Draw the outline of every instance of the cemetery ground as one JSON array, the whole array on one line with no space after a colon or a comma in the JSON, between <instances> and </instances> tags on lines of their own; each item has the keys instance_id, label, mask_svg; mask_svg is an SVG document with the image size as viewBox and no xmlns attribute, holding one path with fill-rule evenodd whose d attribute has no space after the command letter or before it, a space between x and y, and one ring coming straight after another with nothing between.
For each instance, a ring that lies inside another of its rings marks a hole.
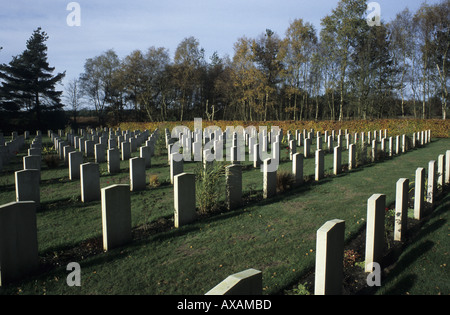
<instances>
[{"instance_id":1,"label":"cemetery ground","mask_svg":"<svg viewBox=\"0 0 450 315\"><path fill-rule=\"evenodd\" d=\"M269 200L262 197L263 173L253 167L250 161L241 162L243 169L243 207L228 212L223 204L225 189L216 210L199 215L197 221L178 228L173 228L173 188L171 184L164 138L160 136L151 167L146 169L146 190L131 193L132 243L104 253L102 243L101 201L81 202L79 180L69 181L68 168L59 159L53 167L42 162L40 190L41 206L37 213L37 224L40 267L36 274L24 280L0 288L2 294L204 294L229 275L251 268L263 271L263 294L288 294L313 293L316 240L316 232L327 220L338 219L345 220L344 294L450 294L450 283L448 273L448 225L450 202L448 190L438 199L434 210L428 212L420 222L413 219L411 206L408 220L409 232L407 240L401 243L394 242L391 234L386 236L389 244L381 287L368 287L362 266L364 259L365 222L367 213L367 199L375 193L386 194L386 226L392 225L396 183L399 178L409 178L412 189L416 168L426 166L450 147L450 138L433 138L431 143L396 156L348 170L338 175L333 175L333 154L325 154L325 178L314 182L314 155L304 160L304 184L296 188L287 187ZM22 169L22 160L26 150L17 153L0 173L0 205L15 201L14 171ZM102 188L116 184L129 184L129 161L122 161L120 174L109 175L106 163L100 163L100 184ZM66 265L71 262L78 262L81 267L81 287L71 287L66 284ZM281 160L278 173L291 171L288 148L284 145L281 150ZM185 162L184 172L194 172L199 169L200 162ZM43 136L43 145L50 151L52 144L48 137ZM342 155L342 165L348 164L348 154L345 150ZM85 162L94 160L84 157ZM131 157L140 155L135 151Z\"/></svg>"}]
</instances>

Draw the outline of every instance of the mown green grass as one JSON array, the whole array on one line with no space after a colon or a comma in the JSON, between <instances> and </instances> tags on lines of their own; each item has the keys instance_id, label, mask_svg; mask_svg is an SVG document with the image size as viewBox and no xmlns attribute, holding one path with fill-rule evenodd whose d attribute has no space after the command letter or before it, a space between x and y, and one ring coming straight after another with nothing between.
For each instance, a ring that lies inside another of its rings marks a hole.
<instances>
[{"instance_id":1,"label":"mown green grass","mask_svg":"<svg viewBox=\"0 0 450 315\"><path fill-rule=\"evenodd\" d=\"M382 295L402 294L417 295L448 295L450 291L450 287L449 282L450 278L448 269L449 261L449 222L450 194L447 194L443 199L438 207L424 219L420 231L410 240L408 245L405 249L399 256L395 264L383 281L382 285L376 293Z\"/></svg>"},{"instance_id":2,"label":"mown green grass","mask_svg":"<svg viewBox=\"0 0 450 315\"><path fill-rule=\"evenodd\" d=\"M395 200L395 182L403 176L413 180L416 167L426 167L427 163L450 148L450 139L436 139L424 148L416 149L382 162L366 165L337 176L329 176L317 183L309 180L303 185L266 200L261 200L262 174L257 168L245 167L243 177L243 192L249 202L242 208L201 217L196 222L178 229L166 227L160 231L152 231L151 223L165 222L165 227L170 226L173 215L173 188L170 184L166 153L160 144L156 157L152 158L152 168L146 170L147 184L150 174L157 174L162 185L155 188L147 187L145 191L132 193L132 224L134 228L149 229L147 236L135 240L130 244L121 248L87 257L78 257L82 274L81 287L70 287L65 283L68 272L65 265L53 268L31 278L2 288L0 292L6 294L203 294L231 274L250 268L263 271L263 294L279 294L291 288L313 269L315 261L315 233L326 221L338 218L346 221L346 240L350 239L365 228L367 199L374 193L387 194L387 206ZM80 181L69 181L67 168L61 165L56 169L42 168L41 198L42 208L37 214L39 253L40 257L61 256L90 238L101 238L101 205L99 201L83 204L80 200ZM13 170L21 169L21 152L0 175L0 205L15 200ZM429 224L442 234L438 246L433 245L437 258L447 254L447 211L442 209L438 227L430 219ZM122 173L108 176L105 163L101 164L101 187L128 182L128 162L121 162ZM442 260L430 260L428 268L430 288L434 281L440 281L440 293L449 294L449 288L438 279L445 270ZM400 279L392 282L383 292L387 294L395 291L396 283L408 280L409 292L437 293L412 289L419 285L417 279L399 271ZM307 179L314 174L314 157L304 160L304 174ZM290 170L291 166L284 147L279 170ZM332 153L325 156L325 171L331 173ZM196 163L185 163L184 171L194 171ZM344 150L342 164L347 163L348 152ZM433 233L428 233L429 242L424 245L431 247ZM411 273L421 273L420 267ZM251 162L243 162L244 167ZM410 254L413 260L417 255Z\"/></svg>"}]
</instances>

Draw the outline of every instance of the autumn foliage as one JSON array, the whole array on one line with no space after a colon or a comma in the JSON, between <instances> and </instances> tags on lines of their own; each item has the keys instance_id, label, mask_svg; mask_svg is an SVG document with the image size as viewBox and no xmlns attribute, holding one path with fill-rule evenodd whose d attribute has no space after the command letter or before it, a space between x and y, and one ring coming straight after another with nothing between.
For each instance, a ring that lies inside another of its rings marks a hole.
<instances>
[{"instance_id":1,"label":"autumn foliage","mask_svg":"<svg viewBox=\"0 0 450 315\"><path fill-rule=\"evenodd\" d=\"M378 120L362 120L340 121L268 121L264 122L250 121L202 121L202 128L213 125L219 127L224 131L227 126L240 126L244 127L253 126L257 127L266 125L269 129L272 126L277 126L283 129L283 131L291 130L293 132L297 129L303 130L304 129L308 130L313 129L316 131L335 130L343 130L347 129L350 133L371 131L388 129L389 135L411 134L414 132L425 130L431 130L432 137L442 138L446 138L450 137L450 123L448 120L436 119L430 119L426 120L418 119L382 119ZM143 130L147 129L152 130L158 128L163 131L167 127L170 131L176 126L185 126L194 131L194 121L187 121L181 122L177 122L149 122L145 123L139 122L126 122L118 124L115 128L119 127L123 130Z\"/></svg>"}]
</instances>

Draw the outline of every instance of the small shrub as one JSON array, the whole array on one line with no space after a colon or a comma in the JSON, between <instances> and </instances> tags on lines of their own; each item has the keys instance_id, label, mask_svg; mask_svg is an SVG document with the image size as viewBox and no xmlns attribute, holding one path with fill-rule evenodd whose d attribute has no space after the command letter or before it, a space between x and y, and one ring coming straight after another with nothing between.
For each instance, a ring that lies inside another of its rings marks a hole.
<instances>
[{"instance_id":1,"label":"small shrub","mask_svg":"<svg viewBox=\"0 0 450 315\"><path fill-rule=\"evenodd\" d=\"M385 209L385 239L387 246L389 250L394 243L394 242L391 236L392 231L394 231L395 219L395 209L391 209L387 207Z\"/></svg>"},{"instance_id":2,"label":"small shrub","mask_svg":"<svg viewBox=\"0 0 450 315\"><path fill-rule=\"evenodd\" d=\"M355 151L355 166L358 167L364 165L367 160L371 158L370 157L369 158L367 152L368 150L367 145L362 146L360 142L358 142L355 146L356 150Z\"/></svg>"},{"instance_id":3,"label":"small shrub","mask_svg":"<svg viewBox=\"0 0 450 315\"><path fill-rule=\"evenodd\" d=\"M294 182L294 179L293 174L287 171L278 171L277 174L277 191L281 192L285 191L293 186Z\"/></svg>"},{"instance_id":4,"label":"small shrub","mask_svg":"<svg viewBox=\"0 0 450 315\"><path fill-rule=\"evenodd\" d=\"M310 295L310 293L307 289L306 287L307 283L303 283L305 284L300 284L296 287L298 288L293 289L292 292L295 295Z\"/></svg>"},{"instance_id":5,"label":"small shrub","mask_svg":"<svg viewBox=\"0 0 450 315\"><path fill-rule=\"evenodd\" d=\"M50 145L51 146L46 145L42 147L42 155L46 155L55 154L57 153L54 147Z\"/></svg>"},{"instance_id":6,"label":"small shrub","mask_svg":"<svg viewBox=\"0 0 450 315\"><path fill-rule=\"evenodd\" d=\"M212 212L218 209L220 198L224 196L225 168L225 163L214 161L212 165L208 165L205 169L202 164L198 164L195 170L196 180L196 197L197 203L200 213L205 213Z\"/></svg>"},{"instance_id":7,"label":"small shrub","mask_svg":"<svg viewBox=\"0 0 450 315\"><path fill-rule=\"evenodd\" d=\"M351 266L355 266L356 262L360 260L361 256L359 253L354 250L350 250L345 250L344 253L344 267Z\"/></svg>"},{"instance_id":8,"label":"small shrub","mask_svg":"<svg viewBox=\"0 0 450 315\"><path fill-rule=\"evenodd\" d=\"M54 154L47 154L49 155L44 155L43 158L44 161L48 167L49 168L54 168L58 167L59 163L59 159L58 155Z\"/></svg>"},{"instance_id":9,"label":"small shrub","mask_svg":"<svg viewBox=\"0 0 450 315\"><path fill-rule=\"evenodd\" d=\"M149 178L149 183L150 187L156 187L160 186L159 178L158 175L152 174L151 174Z\"/></svg>"},{"instance_id":10,"label":"small shrub","mask_svg":"<svg viewBox=\"0 0 450 315\"><path fill-rule=\"evenodd\" d=\"M355 262L354 266L355 264L355 266L360 268L364 270L365 268L365 261L361 261L359 262Z\"/></svg>"},{"instance_id":11,"label":"small shrub","mask_svg":"<svg viewBox=\"0 0 450 315\"><path fill-rule=\"evenodd\" d=\"M377 149L376 156L376 160L378 161L382 161L386 159L386 154L383 150L379 149Z\"/></svg>"}]
</instances>

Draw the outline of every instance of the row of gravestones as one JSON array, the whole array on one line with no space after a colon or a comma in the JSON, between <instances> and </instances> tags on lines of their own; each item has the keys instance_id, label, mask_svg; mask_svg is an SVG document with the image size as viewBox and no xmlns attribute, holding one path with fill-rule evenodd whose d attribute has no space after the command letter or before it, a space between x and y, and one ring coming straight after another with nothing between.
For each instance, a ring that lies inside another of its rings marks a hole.
<instances>
[{"instance_id":1,"label":"row of gravestones","mask_svg":"<svg viewBox=\"0 0 450 315\"><path fill-rule=\"evenodd\" d=\"M28 150L28 156L23 156L23 163L24 169L15 172L16 201L0 206L0 286L24 277L38 268L36 211L40 206L40 173L42 138L40 131L38 131ZM127 221L125 216L120 216L119 221L115 221L114 209L119 209L120 213L127 213L131 218L130 191L139 189L145 182L145 170L147 159L151 157L159 133L156 129L148 138L144 146L140 147L141 153L144 157L130 159L130 185L123 185L105 188L100 191L98 163L84 163L79 165L79 174L81 189L81 197L83 202L102 199L102 203L105 244L105 250L123 243L128 238L120 232L124 230L117 226L131 224L131 221ZM48 135L50 136L61 159L67 156L68 164L76 164L70 157L75 157L82 154L89 155L89 151L82 152L67 150L69 145L65 140L61 140L61 131L56 135L49 131ZM23 145L25 136L17 136L7 144L8 150L19 151ZM71 143L75 143L76 138L68 134L66 139ZM140 139L148 135L147 131L135 138L141 143ZM75 179L74 172L70 171L71 179ZM112 148L107 151L117 152L117 148ZM133 141L131 137L127 142L131 145ZM128 192L128 200L127 194L123 193L124 187ZM137 179L143 177L143 183ZM125 140L121 144L123 149ZM120 199L113 199L118 195ZM127 158L122 155L123 159Z\"/></svg>"},{"instance_id":2,"label":"row of gravestones","mask_svg":"<svg viewBox=\"0 0 450 315\"><path fill-rule=\"evenodd\" d=\"M68 165L69 153L77 150L88 156L94 156L96 161L100 163L105 161L105 153L107 149L116 148L120 151L107 152L106 156L111 153L111 172L117 171L117 153L124 160L129 159L132 153L141 145L143 140L148 134L148 130L141 133L137 131L121 131L120 128L115 131L105 128L103 132L95 130L86 131L81 128L76 136L73 130L66 134L61 130L54 134L50 129L48 132L60 157ZM258 167L264 158L258 155L259 150L254 150L254 146L259 141L261 152L267 152L268 143L275 141L279 143L284 134L281 128L272 140L271 132L264 130L258 134L255 128L243 130L244 139L256 167ZM211 139L223 139L223 143L226 144L227 136L233 133L228 129L223 133L211 132L206 127L203 133L196 129L191 136L182 141L183 148L189 146L188 152L194 151L194 160L201 160L203 153L198 139L202 137L205 144ZM337 138L337 146L349 150L352 136L346 128L343 136L340 129L336 135L334 129L330 134L325 130L323 138L318 131L316 138L317 149L323 149L329 152L333 151L333 140ZM30 135L27 130L22 137L13 131L11 141L5 142L2 132L0 134L0 169L18 149ZM294 140L290 130L287 133L287 140L290 150L290 159L303 142L305 159L311 155L311 144L313 139L314 129L309 132L296 130ZM373 140L379 139L382 151L386 150L386 141L389 140L388 155L393 156L393 137L387 138L387 130L381 131L354 134L354 145L359 140L363 146L367 143L373 145ZM430 141L432 133L428 130L418 133L414 133L412 139L412 148L416 147L417 143L424 144ZM150 162L149 156L153 155L154 143L151 136L143 149L147 167ZM227 150L227 158L235 160L243 160L243 150L239 150L239 145L236 154L231 158ZM32 144L28 155L40 155L40 146ZM170 164L170 150L169 145L174 142L166 128L166 145L169 149L168 160ZM397 135L395 154L400 154L400 139ZM406 138L402 135L401 152L406 150ZM41 137L41 132L37 130L36 135L37 140ZM322 137L325 141L326 149L322 147ZM342 144L342 135L346 140L346 145ZM217 151L215 144L211 151ZM213 156L217 161L217 154ZM237 142L238 138L232 141Z\"/></svg>"},{"instance_id":3,"label":"row of gravestones","mask_svg":"<svg viewBox=\"0 0 450 315\"><path fill-rule=\"evenodd\" d=\"M345 220L334 219L327 222L317 230L316 241L316 256L314 295L335 295L342 294L343 282L343 266L345 235ZM436 160L428 162L428 180L425 188L425 170L421 166L416 170L414 190L414 218L418 220L422 219L425 202L430 209L434 208L436 194L444 194L444 188L450 186L450 150L438 156L438 164L436 173ZM367 200L367 209L365 253L365 272L370 273L374 272L376 262L379 266L386 248L385 231L385 220L386 194L374 194ZM230 276L206 293L206 295L261 295L263 286L262 281L262 272L254 269L248 269ZM394 241L404 241L407 232L409 179L401 177L396 184Z\"/></svg>"},{"instance_id":4,"label":"row of gravestones","mask_svg":"<svg viewBox=\"0 0 450 315\"><path fill-rule=\"evenodd\" d=\"M171 172L170 178L172 183L174 176L183 172L183 166L182 161L191 161L193 156L195 161L203 161L205 165L214 161L223 161L224 145L226 150L225 154L226 160L231 161L234 165L246 160L245 153L248 147L249 160L253 162L255 168L259 167L264 159L271 158L278 164L280 156L281 142L283 135L282 129L276 129L269 133L265 128L258 133L255 128L248 130L242 129L238 132L228 129L223 133L219 130L209 131L206 127L203 133L199 130L191 131L187 128L171 134L167 128L165 132L166 146L168 150L168 161ZM360 134L361 152L362 163L367 159L367 145L371 144L371 162L377 161L379 150L391 157L405 152L409 149L424 145L431 141L431 130L412 133L410 148L408 148L407 135L395 136L395 151L393 137L386 138L387 132L385 129L384 136L381 130L378 134L375 130L373 140L369 131L366 138L364 131ZM337 158L335 162L335 173L339 172L340 160L340 153L345 146L349 152L349 169L355 168L356 159L356 149L358 134L354 134L355 143L350 143L351 135L345 130L346 146L341 139L341 131L336 135L338 147L333 147L334 131L329 136L326 130L325 135L327 149L323 148L321 132L317 132L316 141L317 148L316 159L323 160L323 155L327 152L340 151L334 153ZM290 131L286 134L289 145L289 158L293 159L299 145L303 142L303 158L311 157L311 148L313 131L306 133L305 129L302 134L297 129L296 134L297 140L292 139ZM271 142L272 150L271 155L267 152ZM319 169L323 168L318 164Z\"/></svg>"},{"instance_id":5,"label":"row of gravestones","mask_svg":"<svg viewBox=\"0 0 450 315\"><path fill-rule=\"evenodd\" d=\"M195 160L201 160L202 156L201 147L202 142L205 146L205 149L216 149L215 145L206 146L210 140L221 141L225 145L232 141L238 143L229 145L230 147L235 145L239 146L244 143L248 148L249 154L252 154L253 149L253 145L259 141L262 151L267 151L268 144L272 142L279 142L283 137L283 130L277 127L273 130L268 132L265 127L258 132L254 126L245 128L240 127L228 127L223 133L219 127L211 127L205 128L203 132L198 129L191 131L187 128L173 128L172 133L167 129L165 130L166 144L166 149L178 139L178 145L175 150L181 147L188 153L193 153ZM391 144L388 151L390 155L399 154L401 145L401 152L407 151L406 135L396 136L396 143L395 154L393 148L393 138L387 136L387 131L385 128L384 133L381 131L355 133L353 138L355 144L359 141L363 146L367 144L372 145L374 139L381 144L382 149L387 149L387 141ZM316 138L317 150L326 148L322 145L324 138L327 152L333 152L333 141L337 139L337 145L348 150L352 140L352 136L346 128L344 135L340 129L336 134L333 129L330 135L329 131L325 131L323 136L319 130L316 134ZM289 145L291 160L294 149L303 145L305 149L304 153L306 157L310 156L310 147L313 139L314 129L308 132L304 128L302 133L299 129L295 131L295 139L289 129L286 136ZM431 140L431 130L412 133L412 149L418 145L424 145ZM345 137L347 143L343 143L342 137ZM185 158L190 159L191 155L184 155ZM227 151L227 158L230 159L230 155ZM309 145L304 142L309 139Z\"/></svg>"},{"instance_id":6,"label":"row of gravestones","mask_svg":"<svg viewBox=\"0 0 450 315\"><path fill-rule=\"evenodd\" d=\"M88 151L76 151L64 140L50 132L49 133L60 158L66 160L69 168L69 176L70 180L80 179L81 198L82 202L87 202L100 199L100 186L99 157L102 155L96 149L96 163L83 163L83 154L89 156ZM40 188L41 156L42 138L39 132L33 140L28 151L28 155L23 157L23 170L15 172L16 201L34 201L38 210L40 207ZM140 147L140 158L135 158L131 159L127 156L122 155L123 160L129 159L130 163L130 179L132 191L140 190L145 188L145 168L150 167L151 159L159 132L156 130L148 138L145 142L145 146ZM108 171L111 173L116 173L120 171L120 166L119 151L115 148L107 149ZM141 139L149 134L147 131L132 139L138 139L139 144L143 142ZM126 147L126 143L130 144L133 141L121 142L122 147ZM97 143L94 148L103 148L103 144ZM69 133L67 139L74 139L77 137L71 137ZM84 142L89 142L93 140L84 140ZM84 148L90 147L87 144Z\"/></svg>"},{"instance_id":7,"label":"row of gravestones","mask_svg":"<svg viewBox=\"0 0 450 315\"><path fill-rule=\"evenodd\" d=\"M233 166L227 168L227 172L231 175L226 177L231 184L227 186L227 202L231 208L239 204L241 193L239 187L242 187L242 172L238 166L239 160L234 158L239 154L236 153L239 146L236 145L237 140L237 136L234 132L231 145L226 148L230 150L231 161ZM261 167L263 174L263 196L266 198L273 196L276 192L277 179L276 168L272 165L279 162L279 152L276 148L280 145L275 145L271 157L264 160ZM169 153L170 173L171 183L177 186L175 179L176 176L183 173L183 153L174 152L171 148L171 144L166 132L166 139ZM295 185L300 185L303 181L303 159L307 154L295 153L295 150L291 150L292 170ZM324 177L324 150L318 149L315 153L315 180L318 181ZM342 169L341 159L342 151L341 146L336 146L333 150L334 155L333 160L333 172L335 176L340 173ZM413 148L418 147L417 143L428 144L430 134L427 130L426 132L413 133ZM356 168L356 144L349 144L349 152L348 167L350 170ZM254 167L258 167L261 162L258 157L261 155L259 144L255 143L253 151ZM205 167L210 163L222 155L222 151L214 150L220 154L214 156L208 163L208 148L204 152L204 159ZM372 140L372 162L376 161L378 148L378 144L376 140ZM182 207L187 208L189 213L186 217L190 218L195 211L195 206L187 206L195 203L190 202L188 203L181 203ZM402 138L402 150L396 149L396 155L407 150L405 134ZM385 138L383 137L381 142L382 152L386 152ZM389 155L392 156L392 136L389 142ZM212 140L215 148L218 142L222 148L220 136L218 140ZM180 194L187 195L195 195L195 192L180 192ZM307 137L304 143L306 148L310 139ZM397 148L400 147L399 137L397 137ZM278 144L277 140L271 144ZM193 178L188 181L192 182Z\"/></svg>"},{"instance_id":8,"label":"row of gravestones","mask_svg":"<svg viewBox=\"0 0 450 315\"><path fill-rule=\"evenodd\" d=\"M82 151L70 151L70 146L58 138L51 136L58 151L64 152L64 156L68 153L69 176L71 180L80 179L81 202L88 202L100 199L100 175L98 163L83 163ZM23 170L15 172L16 196L16 201L35 201L38 209L40 205L40 191L39 187L41 158L35 151L40 149L42 138L38 135L32 142L28 151L28 155L23 158ZM130 191L144 190L146 185L145 170L149 166L154 144L158 136L158 129L148 139L147 145L140 148L140 157L129 159L130 181ZM226 180L227 185L226 192L228 208L231 209L240 206L242 195L242 171L239 165L233 165L226 168L227 173ZM183 173L183 160L176 161L175 156L180 153L172 153L170 163L170 176L172 184L174 184L176 200L179 196L195 196L195 180L194 176L186 174L182 180L194 183L186 185L175 183L175 176ZM270 168L273 160L269 158L263 161L263 198L269 198L276 194L277 178L276 171ZM190 222L195 215L195 198L190 202L184 202L188 197L180 197L181 202L175 202L175 225L179 226L185 222ZM293 153L292 170L295 185L300 185L303 181L303 154ZM324 176L324 150L316 150L315 180L319 182ZM121 168L117 149L108 149L108 169L111 173ZM341 169L341 147L334 147L334 174L337 175ZM349 149L349 169L355 168L354 144L350 144ZM373 139L373 150L376 150L376 141ZM258 150L258 144L255 144L255 151ZM123 147L126 142L121 142ZM236 136L232 142L236 142ZM95 146L102 146L102 143Z\"/></svg>"},{"instance_id":9,"label":"row of gravestones","mask_svg":"<svg viewBox=\"0 0 450 315\"><path fill-rule=\"evenodd\" d=\"M83 202L101 199L103 212L106 218L110 212L115 214L110 216L118 221L113 225L114 219L104 219L104 224L111 223L111 228L103 228L105 249L110 248L107 244L123 244L130 240L128 236L116 236L117 231L128 231L127 227L116 228L115 226L124 224L128 227L131 205L127 201L125 207L122 203L130 199L128 194L132 191L140 189L145 185L145 163L143 158L130 159L130 185L116 185L105 188L100 191L98 163L86 163L80 165L80 172L81 194ZM11 227L21 221L20 215L9 219L11 209L17 209L18 205L28 209L32 205L35 209L39 207L39 181L40 173L38 169L27 169L16 172L16 202L1 207L2 217L0 225L11 220ZM174 220L176 228L191 222L195 219L195 178L193 174L182 173L174 176ZM226 172L227 194L227 201L229 208L239 207L241 201L242 187L242 171L240 165L229 165ZM0 255L2 268L1 277L5 279L16 278L15 273L23 268L25 274L28 269L23 267L22 256L29 256L21 251L31 245L27 244L16 248L17 255L11 255L9 260ZM268 198L276 193L276 172L269 172L270 158L263 161L264 179L264 197ZM27 229L32 236L25 236L11 232L10 229L4 229L5 233L2 238L4 242L0 250L10 251L9 242L20 244L15 238L19 235L22 241L30 239L31 244L34 244L34 228ZM302 163L298 163L300 154L294 154L293 165L296 165L296 174L303 172L298 169ZM40 143L40 138L38 135L33 142L38 147ZM60 149L62 143L55 137L54 141ZM122 201L107 201L112 198L118 198ZM109 241L109 236L120 241ZM30 250L30 257L34 257L34 251ZM17 271L8 272L10 268ZM29 220L35 221L35 212L34 217ZM33 267L33 263L29 264L25 263ZM113 192L108 194L108 190Z\"/></svg>"},{"instance_id":10,"label":"row of gravestones","mask_svg":"<svg viewBox=\"0 0 450 315\"><path fill-rule=\"evenodd\" d=\"M117 139L111 137L107 140L104 140L92 145L93 140L82 140L82 138L74 137L74 144L78 141L79 145L74 148L66 145L63 151L69 153L64 155L65 160L67 156L67 162L69 169L69 178L73 180L81 177L81 164L83 160L83 156L95 156L95 164L101 163L107 161L108 173L113 174L120 172L120 161L130 160L130 174L134 179L139 174L141 169L140 165L144 163L144 169L151 167L151 158L154 154L155 146L159 133L157 128L150 136L147 130L143 133L139 133L134 135L127 132L123 135L117 136ZM131 154L139 149L140 154L138 158L131 158ZM59 147L62 145L57 143L54 146ZM106 141L109 143L106 147ZM139 168L139 170L134 169Z\"/></svg>"},{"instance_id":11,"label":"row of gravestones","mask_svg":"<svg viewBox=\"0 0 450 315\"><path fill-rule=\"evenodd\" d=\"M16 154L24 144L25 142L25 136L23 135L18 135L17 132L13 132L12 135L11 140L7 141L5 141L4 135L0 131L0 171L3 169L4 165L5 165L9 162L10 158Z\"/></svg>"},{"instance_id":12,"label":"row of gravestones","mask_svg":"<svg viewBox=\"0 0 450 315\"><path fill-rule=\"evenodd\" d=\"M0 285L20 278L36 269L38 265L37 250L37 238L35 202L29 201L21 201L8 204L0 207L0 255L1 261ZM327 222L317 231L316 250L315 294L340 294L342 290L343 258L345 231L345 221L336 219ZM131 208L130 189L129 185L112 185L101 190L103 244L105 251L131 242ZM450 184L450 149L444 154L439 155L437 173L434 160L429 162L427 187L425 196L424 177L424 168L418 168L416 172L415 191L414 218L421 220L425 200L433 208L436 193L442 192L444 186ZM384 221L386 201L386 196L382 194L375 194L367 201L367 219L365 271L372 272L374 263L381 261L385 245ZM240 294L262 294L262 274L259 270L250 269L239 273L232 275L205 294L211 295ZM396 190L394 240L403 241L407 230L407 221L409 180L402 178L396 183ZM196 187L190 182L193 178L191 174L176 175L175 190L179 189L179 185L186 187ZM174 200L176 207L186 202L183 195L175 193ZM233 165L228 168L239 167L238 165ZM181 222L179 217L175 222Z\"/></svg>"},{"instance_id":13,"label":"row of gravestones","mask_svg":"<svg viewBox=\"0 0 450 315\"><path fill-rule=\"evenodd\" d=\"M195 178L194 174L183 172L182 160L175 162L174 157L177 153L172 153L171 166L171 176L174 186L174 215L176 227L192 222L195 218L196 214L195 185ZM242 201L242 167L238 164L233 164L226 167L226 203L229 210L240 206ZM263 198L269 198L275 195L277 190L277 171L270 167L273 162L273 158L268 158L263 161L262 167L263 177ZM294 153L292 161L292 172L294 179L294 185L298 186L303 183L303 155L299 153ZM315 180L320 181L324 176L324 150L316 150L315 159ZM341 169L341 152L340 147L334 147L334 174L338 174ZM354 144L351 143L349 153L349 170L355 167ZM375 149L377 144L373 139ZM174 165L178 165L175 169Z\"/></svg>"}]
</instances>

